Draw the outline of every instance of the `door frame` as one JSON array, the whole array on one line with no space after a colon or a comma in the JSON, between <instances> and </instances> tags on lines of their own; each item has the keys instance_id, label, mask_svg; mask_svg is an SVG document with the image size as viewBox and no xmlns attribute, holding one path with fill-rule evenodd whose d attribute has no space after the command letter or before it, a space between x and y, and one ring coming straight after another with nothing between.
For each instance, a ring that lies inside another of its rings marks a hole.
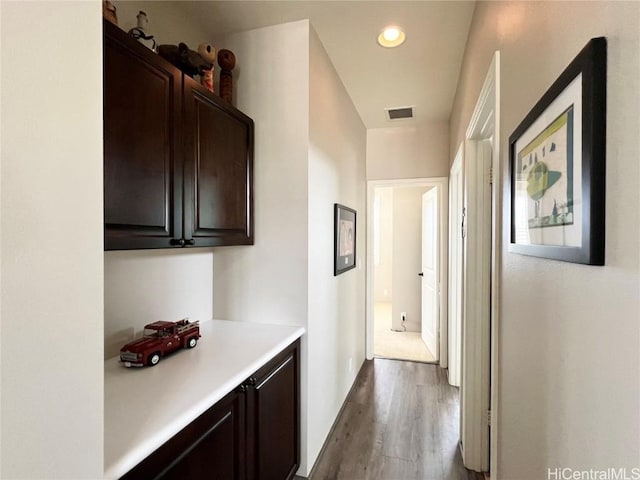
<instances>
[{"instance_id":1,"label":"door frame","mask_svg":"<svg viewBox=\"0 0 640 480\"><path fill-rule=\"evenodd\" d=\"M482 235L466 235L466 248L470 247L485 254L476 262L472 262L471 267L465 274L479 282L467 282L472 291L465 290L465 295L478 305L489 303L489 318L474 322L465 317L463 323L465 341L463 345L462 408L467 419L466 428L461 431L463 461L468 468L478 471L490 471L492 477L500 478L497 469L499 413L498 395L499 381L499 349L500 249L502 239L501 218L501 201L502 179L500 164L500 52L496 50L465 135L465 183L473 182L471 196L464 201L468 205L484 201L480 184L487 180L486 173L477 167L477 155L482 147L482 142L490 141L492 151L491 168L492 172L490 246ZM487 263L490 270L489 298L480 297L481 292L486 290L486 270ZM477 232L485 227L467 215L468 228L474 228ZM490 423L490 440L483 435ZM479 367L470 372L466 365Z\"/></svg>"},{"instance_id":2,"label":"door frame","mask_svg":"<svg viewBox=\"0 0 640 480\"><path fill-rule=\"evenodd\" d=\"M391 179L371 180L367 181L367 199L366 278L366 317L365 340L365 353L367 359L373 359L374 339L374 287L373 228L373 215L375 192L376 187L406 187L415 186L436 187L438 191L438 197L439 207L438 212L440 229L439 236L439 263L441 267L439 275L440 289L439 301L440 305L438 327L440 353L439 360L441 367L446 368L448 360L447 310L448 282L448 177L426 177L427 178Z\"/></svg>"},{"instance_id":3,"label":"door frame","mask_svg":"<svg viewBox=\"0 0 640 480\"><path fill-rule=\"evenodd\" d=\"M458 148L450 170L449 187L449 258L448 267L449 271L448 308L449 315L448 322L449 351L448 374L448 380L451 385L459 387L461 380L462 358L462 322L463 314L462 309L463 281L463 239L461 233L464 216L462 211L464 203L464 156L463 142ZM454 302L456 303L455 308L458 312L458 320L452 317ZM454 286L453 270L457 270L457 282ZM458 184L453 184L454 175L459 179ZM457 298L452 298L457 289ZM456 199L452 196L457 192ZM456 210L453 205L458 206Z\"/></svg>"}]
</instances>

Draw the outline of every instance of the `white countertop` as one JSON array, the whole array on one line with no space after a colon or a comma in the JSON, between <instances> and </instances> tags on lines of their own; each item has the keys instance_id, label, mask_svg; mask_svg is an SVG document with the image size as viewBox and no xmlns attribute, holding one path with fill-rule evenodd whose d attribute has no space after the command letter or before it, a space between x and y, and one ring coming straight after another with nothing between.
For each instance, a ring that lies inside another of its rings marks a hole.
<instances>
[{"instance_id":1,"label":"white countertop","mask_svg":"<svg viewBox=\"0 0 640 480\"><path fill-rule=\"evenodd\" d=\"M105 479L117 479L126 473L160 446L237 386L291 343L304 334L304 328L297 326L274 325L218 320L201 321L201 339L195 348L181 350L162 360L156 367L127 368L119 364L119 358L115 357L105 361L104 447Z\"/></svg>"}]
</instances>

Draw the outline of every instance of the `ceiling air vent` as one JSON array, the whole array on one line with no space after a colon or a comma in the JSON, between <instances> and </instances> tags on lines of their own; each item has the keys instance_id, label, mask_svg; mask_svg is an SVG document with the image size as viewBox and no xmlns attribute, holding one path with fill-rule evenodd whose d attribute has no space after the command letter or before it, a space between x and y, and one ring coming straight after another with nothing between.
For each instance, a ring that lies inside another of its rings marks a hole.
<instances>
[{"instance_id":1,"label":"ceiling air vent","mask_svg":"<svg viewBox=\"0 0 640 480\"><path fill-rule=\"evenodd\" d=\"M387 114L389 120L395 120L413 118L413 106L406 107L390 108L384 110L388 113Z\"/></svg>"}]
</instances>

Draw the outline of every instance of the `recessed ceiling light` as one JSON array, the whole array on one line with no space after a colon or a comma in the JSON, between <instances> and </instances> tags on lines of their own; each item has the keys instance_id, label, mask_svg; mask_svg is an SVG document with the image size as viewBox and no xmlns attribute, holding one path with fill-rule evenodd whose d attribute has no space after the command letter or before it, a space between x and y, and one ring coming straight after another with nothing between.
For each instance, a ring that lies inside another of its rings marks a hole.
<instances>
[{"instance_id":1,"label":"recessed ceiling light","mask_svg":"<svg viewBox=\"0 0 640 480\"><path fill-rule=\"evenodd\" d=\"M379 35L377 40L379 44L383 47L388 48L396 47L405 42L406 36L403 30L397 26L393 25L385 28Z\"/></svg>"}]
</instances>

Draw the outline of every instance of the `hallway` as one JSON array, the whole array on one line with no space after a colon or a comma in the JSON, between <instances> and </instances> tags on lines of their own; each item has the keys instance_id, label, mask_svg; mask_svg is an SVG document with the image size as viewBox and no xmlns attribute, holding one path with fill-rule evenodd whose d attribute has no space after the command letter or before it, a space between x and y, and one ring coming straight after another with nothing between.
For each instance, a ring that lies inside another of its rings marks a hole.
<instances>
[{"instance_id":1,"label":"hallway","mask_svg":"<svg viewBox=\"0 0 640 480\"><path fill-rule=\"evenodd\" d=\"M448 385L445 371L434 365L377 358L364 364L354 388L317 464L311 480L481 480L483 476L464 469L458 447L459 415L458 390Z\"/></svg>"}]
</instances>

